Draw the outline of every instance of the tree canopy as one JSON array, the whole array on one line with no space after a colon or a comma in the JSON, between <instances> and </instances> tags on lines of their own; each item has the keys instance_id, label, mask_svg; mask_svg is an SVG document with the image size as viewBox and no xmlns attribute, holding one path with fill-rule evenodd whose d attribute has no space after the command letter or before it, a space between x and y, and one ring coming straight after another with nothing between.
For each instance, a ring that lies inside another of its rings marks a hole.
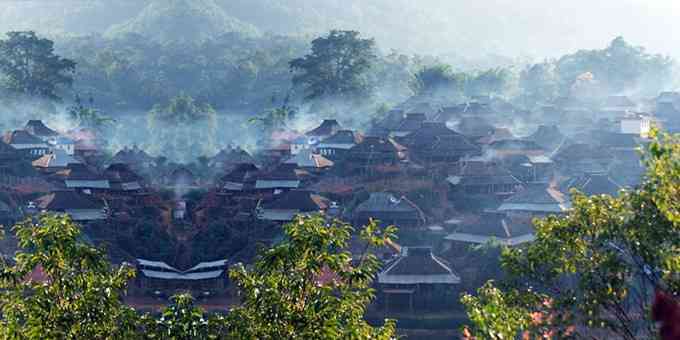
<instances>
[{"instance_id":1,"label":"tree canopy","mask_svg":"<svg viewBox=\"0 0 680 340\"><path fill-rule=\"evenodd\" d=\"M644 157L649 171L639 189L622 192L617 198L605 195L588 197L572 191L572 208L565 217L552 216L535 222L536 240L526 247L504 249L501 262L509 277L497 287L489 283L478 291L478 296L467 295L462 298L473 326L465 331L472 337L497 339L512 338L522 332L539 336L546 334L555 337L576 336L631 339L656 337L658 331L650 312L655 291L660 291L676 297L680 290L680 281L677 274L680 270L680 193L680 135L659 135L650 146Z\"/></svg>"},{"instance_id":2,"label":"tree canopy","mask_svg":"<svg viewBox=\"0 0 680 340\"><path fill-rule=\"evenodd\" d=\"M12 92L19 94L54 100L60 99L58 91L61 86L71 86L73 82L73 73L77 64L73 61L54 54L54 45L51 40L39 37L32 31L27 32L8 32L6 40L0 40L0 79L4 78L2 85Z\"/></svg>"},{"instance_id":3,"label":"tree canopy","mask_svg":"<svg viewBox=\"0 0 680 340\"><path fill-rule=\"evenodd\" d=\"M369 223L360 233L367 246L360 258L354 262L348 250L349 238L354 229L346 223L328 220L323 216L298 216L295 221L284 227L285 239L279 244L261 253L251 270L239 265L231 270L230 275L240 290L243 302L226 315L209 314L196 305L191 295L179 294L171 298L171 303L157 316L139 313L122 303L122 297L129 281L134 275L134 270L126 265L112 267L102 251L89 245L83 240L79 227L66 215L44 214L13 227L21 248L14 263L0 262L0 338L5 339L248 339L394 339L395 323L388 320L381 327L373 327L364 320L365 309L375 294L371 286L380 262L371 252L372 248L384 246L395 234L395 227L380 228L376 222Z\"/></svg>"},{"instance_id":4,"label":"tree canopy","mask_svg":"<svg viewBox=\"0 0 680 340\"><path fill-rule=\"evenodd\" d=\"M290 69L296 73L292 80L294 85L303 86L307 100L330 98L359 99L367 97L375 86L368 81L367 74L376 60L375 43L374 39L366 39L360 38L360 33L355 31L345 31L333 30L326 36L320 37L313 40L311 53L299 58L293 59L290 63Z\"/></svg>"}]
</instances>

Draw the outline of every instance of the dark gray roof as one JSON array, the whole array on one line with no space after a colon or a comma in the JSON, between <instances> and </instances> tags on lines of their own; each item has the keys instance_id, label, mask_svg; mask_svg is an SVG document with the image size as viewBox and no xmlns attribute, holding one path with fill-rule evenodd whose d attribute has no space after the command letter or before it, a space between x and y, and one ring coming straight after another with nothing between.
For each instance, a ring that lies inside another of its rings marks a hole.
<instances>
[{"instance_id":1,"label":"dark gray roof","mask_svg":"<svg viewBox=\"0 0 680 340\"><path fill-rule=\"evenodd\" d=\"M455 284L460 283L460 278L454 272L446 261L433 255L431 247L403 247L401 255L395 260L387 265L385 269L378 275L378 279L379 283L388 284L433 284L437 283L442 284Z\"/></svg>"},{"instance_id":2,"label":"dark gray roof","mask_svg":"<svg viewBox=\"0 0 680 340\"><path fill-rule=\"evenodd\" d=\"M25 126L24 129L30 133L36 136L45 137L54 137L60 135L55 131L48 127L40 120L29 120Z\"/></svg>"},{"instance_id":3,"label":"dark gray roof","mask_svg":"<svg viewBox=\"0 0 680 340\"><path fill-rule=\"evenodd\" d=\"M513 223L506 219L505 214L497 213L484 213L476 223L470 223L463 225L456 229L456 233L466 234L490 237L494 237L500 239L506 239L525 235L533 233L533 228L530 223Z\"/></svg>"},{"instance_id":4,"label":"dark gray roof","mask_svg":"<svg viewBox=\"0 0 680 340\"><path fill-rule=\"evenodd\" d=\"M325 144L358 144L361 140L361 136L357 133L353 131L349 130L341 130L325 139L320 142L320 145Z\"/></svg>"},{"instance_id":5,"label":"dark gray roof","mask_svg":"<svg viewBox=\"0 0 680 340\"><path fill-rule=\"evenodd\" d=\"M546 184L527 184L524 189L516 193L502 203L527 204L564 204L567 200L566 196L557 189Z\"/></svg>"},{"instance_id":6,"label":"dark gray roof","mask_svg":"<svg viewBox=\"0 0 680 340\"><path fill-rule=\"evenodd\" d=\"M334 133L341 128L340 124L334 119L326 119L316 128L306 133L306 135L311 136L329 136Z\"/></svg>"},{"instance_id":7,"label":"dark gray roof","mask_svg":"<svg viewBox=\"0 0 680 340\"><path fill-rule=\"evenodd\" d=\"M370 194L370 197L365 201L358 205L354 211L359 212L419 212L419 209L410 201L403 197L398 197L390 193L384 192L375 192Z\"/></svg>"},{"instance_id":8,"label":"dark gray roof","mask_svg":"<svg viewBox=\"0 0 680 340\"><path fill-rule=\"evenodd\" d=\"M11 132L10 132L4 136L4 142L8 144L43 144L43 141L37 137L24 130L16 130Z\"/></svg>"},{"instance_id":9,"label":"dark gray roof","mask_svg":"<svg viewBox=\"0 0 680 340\"><path fill-rule=\"evenodd\" d=\"M57 191L41 197L36 200L37 206L41 209L56 211L61 211L77 209L101 209L105 206L93 197L89 195L81 194L74 191Z\"/></svg>"},{"instance_id":10,"label":"dark gray roof","mask_svg":"<svg viewBox=\"0 0 680 340\"><path fill-rule=\"evenodd\" d=\"M269 203L264 204L263 208L267 209L288 210L297 210L301 212L313 212L323 210L326 206L323 198L309 191L299 190L292 190L282 194L273 201Z\"/></svg>"},{"instance_id":11,"label":"dark gray roof","mask_svg":"<svg viewBox=\"0 0 680 340\"><path fill-rule=\"evenodd\" d=\"M592 174L588 175L572 178L563 183L563 192L567 192L572 188L578 189L580 191L589 196L605 194L615 196L623 188L606 174Z\"/></svg>"}]
</instances>

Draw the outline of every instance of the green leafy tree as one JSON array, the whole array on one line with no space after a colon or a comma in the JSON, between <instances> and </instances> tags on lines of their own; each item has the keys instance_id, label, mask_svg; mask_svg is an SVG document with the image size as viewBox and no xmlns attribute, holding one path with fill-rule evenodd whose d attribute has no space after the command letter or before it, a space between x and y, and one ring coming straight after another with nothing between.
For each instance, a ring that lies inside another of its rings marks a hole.
<instances>
[{"instance_id":1,"label":"green leafy tree","mask_svg":"<svg viewBox=\"0 0 680 340\"><path fill-rule=\"evenodd\" d=\"M412 82L411 87L416 94L432 94L439 90L448 90L455 89L460 90L460 85L459 79L456 74L454 74L450 66L445 64L435 64L437 65L427 66L422 68L416 73Z\"/></svg>"},{"instance_id":2,"label":"green leafy tree","mask_svg":"<svg viewBox=\"0 0 680 340\"><path fill-rule=\"evenodd\" d=\"M11 92L53 100L59 100L58 91L59 86L71 86L73 82L73 75L76 65L74 61L59 56L54 53L54 43L50 40L38 37L34 32L8 32L6 40L0 40L0 74L4 76L4 86Z\"/></svg>"},{"instance_id":3,"label":"green leafy tree","mask_svg":"<svg viewBox=\"0 0 680 340\"><path fill-rule=\"evenodd\" d=\"M572 191L572 209L565 217L552 216L535 222L536 240L525 248L505 249L502 256L503 266L509 278L500 291L489 284L481 289L476 296L467 295L462 298L473 324L466 332L478 338L499 339L525 332L539 336L636 339L657 337L657 328L649 313L655 288L677 296L680 292L680 205L680 135L663 135L658 137L654 134L655 138L644 157L648 170L642 185L635 190L623 192L616 198L604 195L589 197ZM516 316L521 311L523 321L504 324L503 319L508 315Z\"/></svg>"},{"instance_id":4,"label":"green leafy tree","mask_svg":"<svg viewBox=\"0 0 680 340\"><path fill-rule=\"evenodd\" d=\"M173 98L165 105L156 104L148 114L148 125L154 133L154 151L160 154L172 155L169 151L174 153L175 158L187 162L193 160L193 155L211 154L215 152L217 125L217 113L210 104L197 102L192 96L182 94Z\"/></svg>"},{"instance_id":5,"label":"green leafy tree","mask_svg":"<svg viewBox=\"0 0 680 340\"><path fill-rule=\"evenodd\" d=\"M374 86L368 80L367 74L376 59L374 39L362 39L359 32L333 30L326 36L320 37L312 41L312 52L304 57L293 59L290 63L290 69L295 72L292 80L294 85L303 87L308 100L331 98L352 99L365 99L371 92Z\"/></svg>"},{"instance_id":6,"label":"green leafy tree","mask_svg":"<svg viewBox=\"0 0 680 340\"><path fill-rule=\"evenodd\" d=\"M284 228L287 239L262 254L251 270L240 265L229 274L242 293L242 304L228 315L232 337L240 339L390 339L394 337L394 323L388 320L383 327L372 327L364 319L365 308L375 294L370 287L380 263L377 258L368 251L357 261L353 263L351 254L346 250L353 229L350 225L337 221L328 222L323 216L318 215L310 217L299 216ZM374 221L361 230L362 237L368 242L368 246L383 246L388 239L394 237L395 227L380 229Z\"/></svg>"},{"instance_id":7,"label":"green leafy tree","mask_svg":"<svg viewBox=\"0 0 680 340\"><path fill-rule=\"evenodd\" d=\"M12 265L3 264L0 286L0 339L113 339L134 338L136 333L136 313L130 308L123 305L121 298L128 281L134 276L134 271L128 267L112 268L101 251L80 241L80 229L66 215L41 215L35 220L27 220L13 227L21 248L16 257L16 263ZM44 275L43 279L33 280L30 274L40 270Z\"/></svg>"},{"instance_id":8,"label":"green leafy tree","mask_svg":"<svg viewBox=\"0 0 680 340\"><path fill-rule=\"evenodd\" d=\"M535 103L541 101L547 102L557 97L559 89L559 78L556 72L555 64L550 62L541 63L532 65L523 70L520 75L519 85L523 92L523 96L531 103Z\"/></svg>"},{"instance_id":9,"label":"green leafy tree","mask_svg":"<svg viewBox=\"0 0 680 340\"><path fill-rule=\"evenodd\" d=\"M673 68L673 60L667 57L647 53L644 48L630 45L621 37L616 37L605 49L597 50L582 50L570 55L565 55L557 61L557 71L560 77L561 89L562 93L566 94L580 75L588 72L592 73L604 88L612 93L619 93L628 89L641 87L647 91L646 95L657 95L670 80Z\"/></svg>"},{"instance_id":10,"label":"green leafy tree","mask_svg":"<svg viewBox=\"0 0 680 340\"><path fill-rule=\"evenodd\" d=\"M100 129L107 125L115 122L115 120L105 115L99 110L94 107L94 101L92 97L89 98L88 107L84 104L79 94L76 94L73 105L68 110L70 117L81 127L91 128L99 130Z\"/></svg>"},{"instance_id":11,"label":"green leafy tree","mask_svg":"<svg viewBox=\"0 0 680 340\"><path fill-rule=\"evenodd\" d=\"M192 296L188 294L179 294L171 297L171 304L163 310L159 319L154 319L146 315L142 319L140 330L144 335L145 339L181 340L204 339L223 339L226 332L226 327L225 318L220 315L209 316L202 308L195 306L194 300Z\"/></svg>"},{"instance_id":12,"label":"green leafy tree","mask_svg":"<svg viewBox=\"0 0 680 340\"><path fill-rule=\"evenodd\" d=\"M465 85L465 91L468 96L483 95L502 94L506 88L511 78L511 74L509 70L502 68L492 68L467 77L469 78Z\"/></svg>"}]
</instances>

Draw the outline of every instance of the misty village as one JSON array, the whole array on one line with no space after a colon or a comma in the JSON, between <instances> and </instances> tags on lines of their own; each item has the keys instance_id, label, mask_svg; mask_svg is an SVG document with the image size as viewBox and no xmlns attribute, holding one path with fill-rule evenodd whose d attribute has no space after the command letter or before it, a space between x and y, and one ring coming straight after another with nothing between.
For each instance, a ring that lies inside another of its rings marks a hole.
<instances>
[{"instance_id":1,"label":"misty village","mask_svg":"<svg viewBox=\"0 0 680 340\"><path fill-rule=\"evenodd\" d=\"M536 56L504 57L501 52L464 57L465 43L455 55L426 49L426 42L401 46L397 38L364 20L353 27L355 13L323 3L322 19L294 6L301 0L265 5L263 1L182 0L96 1L73 4L63 13L48 2L0 3L0 33L0 226L0 339L456 339L680 339L680 213L680 93L679 70L673 57L617 35ZM365 13L394 15L400 10L381 3ZM409 33L419 28L405 23Z\"/></svg>"}]
</instances>

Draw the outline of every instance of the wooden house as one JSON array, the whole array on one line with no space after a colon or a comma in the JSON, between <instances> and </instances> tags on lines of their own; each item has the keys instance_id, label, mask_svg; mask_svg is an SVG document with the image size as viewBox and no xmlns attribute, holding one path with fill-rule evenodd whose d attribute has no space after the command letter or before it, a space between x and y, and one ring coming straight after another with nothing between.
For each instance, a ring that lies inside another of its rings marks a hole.
<instances>
[{"instance_id":1,"label":"wooden house","mask_svg":"<svg viewBox=\"0 0 680 340\"><path fill-rule=\"evenodd\" d=\"M24 130L45 142L49 141L51 139L59 137L59 133L45 125L42 120L29 120L25 126Z\"/></svg>"},{"instance_id":2,"label":"wooden house","mask_svg":"<svg viewBox=\"0 0 680 340\"><path fill-rule=\"evenodd\" d=\"M390 136L397 138L406 136L415 131L421 128L423 124L427 118L425 114L421 113L409 113L399 124L398 126L391 131Z\"/></svg>"},{"instance_id":3,"label":"wooden house","mask_svg":"<svg viewBox=\"0 0 680 340\"><path fill-rule=\"evenodd\" d=\"M596 195L604 195L617 196L619 192L624 187L617 183L607 174L589 174L570 178L561 184L560 192L568 193L573 188L589 196Z\"/></svg>"},{"instance_id":4,"label":"wooden house","mask_svg":"<svg viewBox=\"0 0 680 340\"><path fill-rule=\"evenodd\" d=\"M329 205L328 200L320 196L309 191L296 190L292 190L276 196L272 202L261 204L257 209L257 213L258 219L279 222L288 222L293 220L296 215L316 213L326 211Z\"/></svg>"},{"instance_id":5,"label":"wooden house","mask_svg":"<svg viewBox=\"0 0 680 340\"><path fill-rule=\"evenodd\" d=\"M219 169L231 168L239 164L248 163L255 164L256 162L252 155L245 150L239 147L228 147L227 149L223 149L219 151L216 155L210 158L208 162L208 166Z\"/></svg>"},{"instance_id":6,"label":"wooden house","mask_svg":"<svg viewBox=\"0 0 680 340\"><path fill-rule=\"evenodd\" d=\"M80 163L68 164L66 169L56 172L54 177L63 181L66 188L90 193L94 191L108 191L110 188L110 184L107 178L99 174L84 164Z\"/></svg>"},{"instance_id":7,"label":"wooden house","mask_svg":"<svg viewBox=\"0 0 680 340\"><path fill-rule=\"evenodd\" d=\"M327 158L334 161L340 160L344 158L349 150L363 141L363 136L360 134L351 130L340 130L333 135L321 141L316 147L317 151L322 155Z\"/></svg>"},{"instance_id":8,"label":"wooden house","mask_svg":"<svg viewBox=\"0 0 680 340\"><path fill-rule=\"evenodd\" d=\"M400 143L408 148L410 157L426 164L439 163L450 163L457 162L460 158L478 155L481 153L481 149L466 137L450 129L444 123L426 122L419 128L408 135L399 139Z\"/></svg>"},{"instance_id":9,"label":"wooden house","mask_svg":"<svg viewBox=\"0 0 680 340\"><path fill-rule=\"evenodd\" d=\"M36 159L48 153L49 151L49 146L46 142L24 130L15 130L4 134L3 140L5 143L22 152L29 158Z\"/></svg>"},{"instance_id":10,"label":"wooden house","mask_svg":"<svg viewBox=\"0 0 680 340\"><path fill-rule=\"evenodd\" d=\"M450 195L454 196L463 197L467 195L490 195L497 196L504 198L511 195L521 188L522 182L513 176L511 172L495 162L488 162L484 160L465 160L461 164L459 169L446 178L450 186Z\"/></svg>"},{"instance_id":11,"label":"wooden house","mask_svg":"<svg viewBox=\"0 0 680 340\"><path fill-rule=\"evenodd\" d=\"M423 211L415 204L403 196L396 196L387 192L375 192L370 194L369 198L355 207L352 220L355 226L359 226L366 225L371 218L379 221L385 225L395 225L400 228L419 228L424 226L426 221Z\"/></svg>"},{"instance_id":12,"label":"wooden house","mask_svg":"<svg viewBox=\"0 0 680 340\"><path fill-rule=\"evenodd\" d=\"M116 163L108 166L103 175L109 180L111 191L122 193L136 193L143 189L144 189L145 183L144 179L133 171L127 164L121 163Z\"/></svg>"},{"instance_id":13,"label":"wooden house","mask_svg":"<svg viewBox=\"0 0 680 340\"><path fill-rule=\"evenodd\" d=\"M211 292L217 293L225 288L227 281L227 260L221 260L199 263L192 267L186 270L180 270L161 261L153 261L142 259L137 259L136 264L137 271L141 274L135 279L135 283L136 288L146 291L158 291L171 293L178 289L200 291L200 293Z\"/></svg>"},{"instance_id":14,"label":"wooden house","mask_svg":"<svg viewBox=\"0 0 680 340\"><path fill-rule=\"evenodd\" d=\"M447 235L444 239L450 243L452 248L456 248L459 254L467 251L470 245L474 245L487 244L491 242L497 242L506 246L517 246L534 240L534 231L530 223L526 223L528 220L520 221L514 221L510 219L503 213L491 212L485 212L475 220L457 226L453 232Z\"/></svg>"},{"instance_id":15,"label":"wooden house","mask_svg":"<svg viewBox=\"0 0 680 340\"><path fill-rule=\"evenodd\" d=\"M281 164L271 171L265 171L258 174L255 183L255 190L262 192L273 194L281 193L290 190L297 189L301 186L301 182L295 170L297 167L293 164Z\"/></svg>"},{"instance_id":16,"label":"wooden house","mask_svg":"<svg viewBox=\"0 0 680 340\"><path fill-rule=\"evenodd\" d=\"M35 202L37 207L41 212L64 213L70 215L73 220L86 222L88 221L103 220L107 218L107 211L104 203L93 196L84 194L74 191L56 191L52 193L38 198Z\"/></svg>"},{"instance_id":17,"label":"wooden house","mask_svg":"<svg viewBox=\"0 0 680 340\"><path fill-rule=\"evenodd\" d=\"M56 149L49 153L44 155L36 160L32 162L33 167L40 171L44 173L54 173L63 170L67 168L69 164L78 164L82 162L66 152L66 151L60 149Z\"/></svg>"},{"instance_id":18,"label":"wooden house","mask_svg":"<svg viewBox=\"0 0 680 340\"><path fill-rule=\"evenodd\" d=\"M156 165L157 159L151 156L143 150L139 148L136 145L131 148L126 147L118 151L109 162L109 164L121 163L126 164L130 166L135 169L145 169Z\"/></svg>"},{"instance_id":19,"label":"wooden house","mask_svg":"<svg viewBox=\"0 0 680 340\"><path fill-rule=\"evenodd\" d=\"M400 255L392 261L387 263L384 268L378 275L379 293L385 310L397 309L414 311L424 309L430 310L441 308L450 308L452 301L455 301L456 291L456 286L461 283L461 279L446 261L434 255L431 247L402 247Z\"/></svg>"},{"instance_id":20,"label":"wooden house","mask_svg":"<svg viewBox=\"0 0 680 340\"><path fill-rule=\"evenodd\" d=\"M535 156L545 155L546 151L536 143L532 141L520 139L508 139L506 140L501 140L495 141L488 145L487 150L491 152L498 157L502 157L514 155Z\"/></svg>"},{"instance_id":21,"label":"wooden house","mask_svg":"<svg viewBox=\"0 0 680 340\"><path fill-rule=\"evenodd\" d=\"M233 167L233 169L219 179L218 184L220 191L227 193L243 193L254 189L257 175L260 170L252 163L242 163Z\"/></svg>"},{"instance_id":22,"label":"wooden house","mask_svg":"<svg viewBox=\"0 0 680 340\"><path fill-rule=\"evenodd\" d=\"M284 164L294 165L296 168L305 170L311 173L320 173L330 168L334 165L334 162L319 154L314 153L308 149L300 152L284 162Z\"/></svg>"},{"instance_id":23,"label":"wooden house","mask_svg":"<svg viewBox=\"0 0 680 340\"><path fill-rule=\"evenodd\" d=\"M499 207L497 211L506 213L512 218L524 218L541 217L553 214L564 214L571 206L569 197L563 193L555 186L540 183L538 184L531 184L525 185L524 189L514 194L503 202Z\"/></svg>"},{"instance_id":24,"label":"wooden house","mask_svg":"<svg viewBox=\"0 0 680 340\"><path fill-rule=\"evenodd\" d=\"M407 149L393 140L388 138L374 137L365 137L361 143L356 145L349 150L343 162L345 169L351 172L380 172L391 168L395 168L401 161L406 159L407 155L406 153Z\"/></svg>"},{"instance_id":25,"label":"wooden house","mask_svg":"<svg viewBox=\"0 0 680 340\"><path fill-rule=\"evenodd\" d=\"M342 126L334 119L325 119L319 126L305 133L306 136L313 137L320 139L326 138L331 136L340 130L342 130Z\"/></svg>"}]
</instances>

